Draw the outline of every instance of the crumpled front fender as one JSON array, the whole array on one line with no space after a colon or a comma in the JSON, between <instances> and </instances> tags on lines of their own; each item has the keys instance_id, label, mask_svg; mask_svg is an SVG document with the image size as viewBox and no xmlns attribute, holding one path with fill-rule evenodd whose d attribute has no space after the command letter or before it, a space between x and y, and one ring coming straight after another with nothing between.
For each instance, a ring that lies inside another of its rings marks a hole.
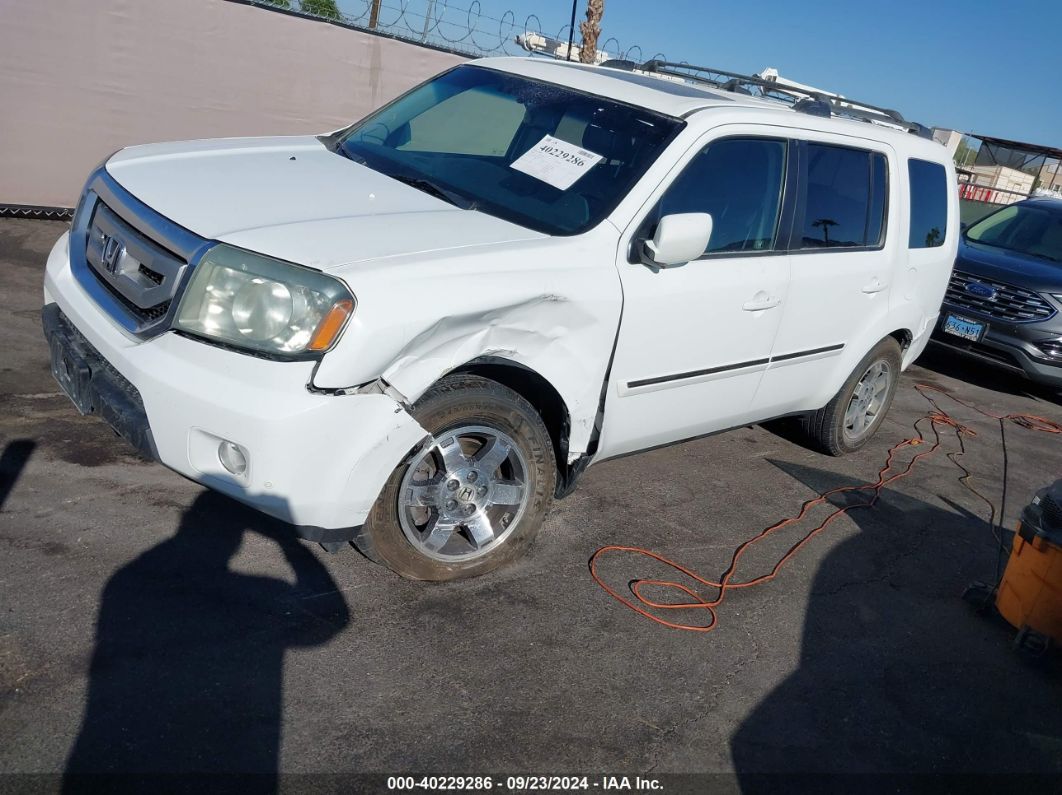
<instances>
[{"instance_id":1,"label":"crumpled front fender","mask_svg":"<svg viewBox=\"0 0 1062 795\"><path fill-rule=\"evenodd\" d=\"M339 349L326 356L314 378L314 388L381 391L409 407L444 375L476 360L509 361L535 372L552 385L564 402L569 415L569 456L575 458L587 450L600 402L601 391L616 336L623 298L614 261L615 235L607 230L572 239L551 239L536 246L514 247L506 251L468 251L461 260L391 264L386 274L381 268L344 275L360 302Z\"/></svg>"}]
</instances>

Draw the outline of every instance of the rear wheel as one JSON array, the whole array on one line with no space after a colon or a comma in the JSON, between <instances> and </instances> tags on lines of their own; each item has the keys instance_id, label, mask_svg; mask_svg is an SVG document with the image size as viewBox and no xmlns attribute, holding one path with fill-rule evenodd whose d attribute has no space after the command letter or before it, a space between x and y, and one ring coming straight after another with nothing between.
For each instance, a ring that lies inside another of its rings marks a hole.
<instances>
[{"instance_id":1,"label":"rear wheel","mask_svg":"<svg viewBox=\"0 0 1062 795\"><path fill-rule=\"evenodd\" d=\"M476 376L456 375L444 378L417 403L412 414L433 437L431 443L417 451L393 472L356 541L363 552L406 578L428 580L450 580L485 574L521 556L531 544L548 509L555 486L556 465L550 436L536 410L518 394L496 382Z\"/></svg>"},{"instance_id":2,"label":"rear wheel","mask_svg":"<svg viewBox=\"0 0 1062 795\"><path fill-rule=\"evenodd\" d=\"M889 337L878 343L857 366L836 395L825 407L802 419L802 428L812 445L823 452L836 456L856 451L864 446L876 432L891 405L898 384L901 362L901 349L895 339Z\"/></svg>"}]
</instances>

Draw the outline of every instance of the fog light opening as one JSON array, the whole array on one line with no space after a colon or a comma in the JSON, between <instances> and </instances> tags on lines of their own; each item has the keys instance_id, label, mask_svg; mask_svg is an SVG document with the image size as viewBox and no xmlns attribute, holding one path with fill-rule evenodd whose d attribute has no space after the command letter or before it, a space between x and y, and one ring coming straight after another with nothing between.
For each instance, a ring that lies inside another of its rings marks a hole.
<instances>
[{"instance_id":1,"label":"fog light opening","mask_svg":"<svg viewBox=\"0 0 1062 795\"><path fill-rule=\"evenodd\" d=\"M227 471L236 476L241 476L245 474L248 466L247 456L243 449L238 445L229 441L222 441L218 448L218 456L221 463Z\"/></svg>"}]
</instances>

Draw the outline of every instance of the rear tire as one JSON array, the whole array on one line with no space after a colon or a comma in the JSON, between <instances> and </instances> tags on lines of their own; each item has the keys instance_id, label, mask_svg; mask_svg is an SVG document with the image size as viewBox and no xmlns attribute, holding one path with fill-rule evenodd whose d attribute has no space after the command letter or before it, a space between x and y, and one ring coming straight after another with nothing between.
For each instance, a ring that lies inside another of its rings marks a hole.
<instances>
[{"instance_id":1,"label":"rear tire","mask_svg":"<svg viewBox=\"0 0 1062 795\"><path fill-rule=\"evenodd\" d=\"M523 397L505 386L478 376L458 374L444 377L414 405L412 415L434 438L432 444L413 453L394 470L354 543L363 553L404 577L417 580L444 581L478 576L502 567L523 555L533 542L552 500L557 472L552 440L539 414Z\"/></svg>"},{"instance_id":2,"label":"rear tire","mask_svg":"<svg viewBox=\"0 0 1062 795\"><path fill-rule=\"evenodd\" d=\"M801 430L813 448L830 455L839 456L859 450L873 437L890 408L899 380L901 361L901 349L895 338L887 337L877 344L859 363L834 398L823 408L801 419Z\"/></svg>"}]
</instances>

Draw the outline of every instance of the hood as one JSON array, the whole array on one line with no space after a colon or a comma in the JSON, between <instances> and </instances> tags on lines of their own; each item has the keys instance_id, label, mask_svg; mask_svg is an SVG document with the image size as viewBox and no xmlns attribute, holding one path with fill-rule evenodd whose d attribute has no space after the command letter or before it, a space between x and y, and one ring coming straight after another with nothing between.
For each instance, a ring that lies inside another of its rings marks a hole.
<instances>
[{"instance_id":1,"label":"hood","mask_svg":"<svg viewBox=\"0 0 1062 795\"><path fill-rule=\"evenodd\" d=\"M207 140L139 146L119 151L105 165L111 176L144 203L195 234L322 270L379 258L543 238L542 234L480 212L463 210L334 153L313 137L291 137Z\"/></svg>"},{"instance_id":2,"label":"hood","mask_svg":"<svg viewBox=\"0 0 1062 795\"><path fill-rule=\"evenodd\" d=\"M1062 263L1056 262L970 241L963 237L960 243L955 269L964 272L1042 293L1062 293Z\"/></svg>"}]
</instances>

